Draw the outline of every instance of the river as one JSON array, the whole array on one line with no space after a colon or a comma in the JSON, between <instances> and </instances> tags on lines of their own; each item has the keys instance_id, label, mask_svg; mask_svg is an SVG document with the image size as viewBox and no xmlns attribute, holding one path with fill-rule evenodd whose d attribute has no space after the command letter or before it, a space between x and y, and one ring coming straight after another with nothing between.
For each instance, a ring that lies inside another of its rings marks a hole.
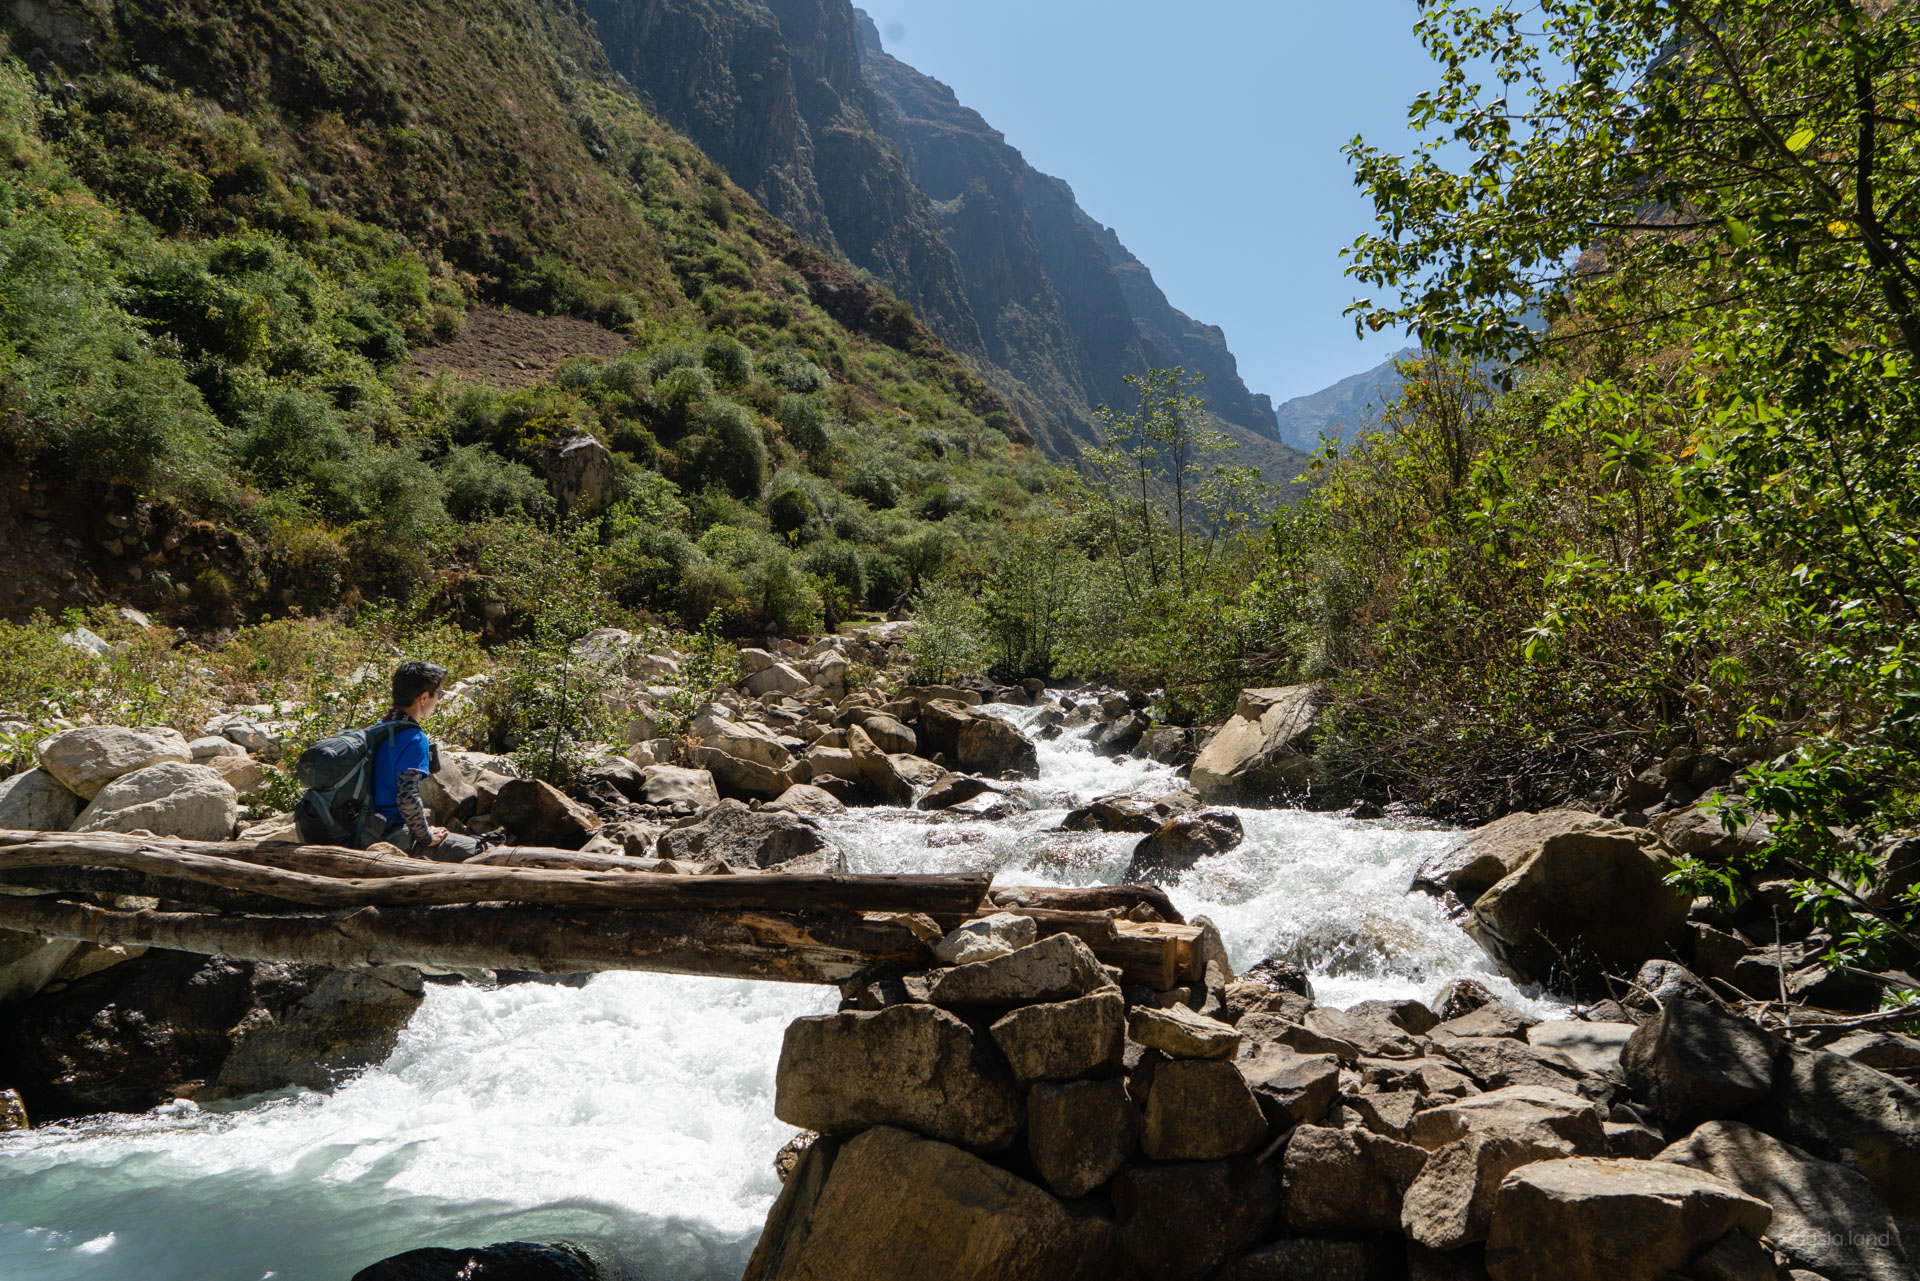
<instances>
[{"instance_id":1,"label":"river","mask_svg":"<svg viewBox=\"0 0 1920 1281\"><path fill-rule=\"evenodd\" d=\"M794 1131L772 1117L773 1074L783 1030L792 1018L835 1008L831 988L615 972L578 987L433 985L389 1060L324 1095L299 1091L202 1108L182 1101L145 1115L60 1124L0 1139L0 1276L12 1281L339 1281L380 1258L422 1245L472 1245L510 1239L593 1239L648 1281L736 1281L778 1187L770 1159ZM1320 1002L1343 1006L1375 996L1433 997L1449 978L1469 974L1520 1006L1545 1014L1551 1005L1493 975L1480 951L1423 896L1404 893L1415 864L1449 835L1294 811L1242 810L1246 843L1193 869L1169 893L1183 913L1209 915L1222 930L1237 969L1280 952L1308 963ZM1023 789L1034 810L1007 819L955 821L882 808L827 820L855 872L992 869L1002 883L1086 884L1119 880L1137 836L1057 832L1069 806L1111 791L1167 792L1181 785L1171 769L1145 761L1100 759L1075 736L1039 745L1040 778ZM993 708L1018 724L1032 716L1025 708Z\"/></svg>"}]
</instances>

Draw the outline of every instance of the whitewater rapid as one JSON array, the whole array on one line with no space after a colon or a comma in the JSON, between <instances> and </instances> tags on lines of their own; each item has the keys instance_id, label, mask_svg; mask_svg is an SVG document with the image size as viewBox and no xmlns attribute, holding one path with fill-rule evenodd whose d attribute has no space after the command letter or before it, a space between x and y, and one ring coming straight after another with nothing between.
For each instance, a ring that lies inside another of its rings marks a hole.
<instances>
[{"instance_id":1,"label":"whitewater rapid","mask_svg":"<svg viewBox=\"0 0 1920 1281\"><path fill-rule=\"evenodd\" d=\"M575 987L432 985L389 1060L323 1095L300 1090L205 1109L183 1101L148 1114L55 1125L0 1139L0 1278L17 1281L344 1281L362 1267L409 1248L522 1239L591 1241L647 1281L735 1281L779 1186L770 1159L794 1131L772 1117L773 1072L784 1028L794 1018L835 1008L831 988L616 972ZM1222 929L1237 969L1278 953L1307 964L1322 1004L1392 996L1434 997L1450 978L1469 974L1520 1006L1545 1014L1555 1004L1494 975L1480 951L1423 896L1404 893L1415 864L1450 835L1293 811L1241 811L1246 843L1191 870L1169 893L1187 916L1206 914ZM1139 760L1102 760L1073 734L1039 746L1040 778L1021 789L1034 810L994 822L868 809L827 820L855 872L991 869L1001 884L1089 884L1119 880L1137 836L1057 831L1065 808L1110 792L1168 793L1182 784L1170 768ZM1018 724L1031 712L994 707Z\"/></svg>"}]
</instances>

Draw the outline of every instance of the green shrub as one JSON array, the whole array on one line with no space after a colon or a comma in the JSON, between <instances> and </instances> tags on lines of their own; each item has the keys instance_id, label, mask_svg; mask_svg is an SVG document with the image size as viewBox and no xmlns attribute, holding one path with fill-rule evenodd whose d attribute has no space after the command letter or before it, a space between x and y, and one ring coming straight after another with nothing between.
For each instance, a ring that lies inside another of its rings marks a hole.
<instances>
[{"instance_id":1,"label":"green shrub","mask_svg":"<svg viewBox=\"0 0 1920 1281\"><path fill-rule=\"evenodd\" d=\"M754 360L752 354L744 344L730 334L714 334L704 345L701 352L701 363L711 371L719 384L726 387L740 387L754 376Z\"/></svg>"},{"instance_id":2,"label":"green shrub","mask_svg":"<svg viewBox=\"0 0 1920 1281\"><path fill-rule=\"evenodd\" d=\"M789 487L772 494L767 501L767 511L769 522L777 533L790 536L800 534L817 514L807 493L799 487Z\"/></svg>"},{"instance_id":3,"label":"green shrub","mask_svg":"<svg viewBox=\"0 0 1920 1281\"><path fill-rule=\"evenodd\" d=\"M758 362L759 373L772 383L786 392L804 395L819 391L830 383L830 378L826 371L798 351L788 349L773 355L761 357Z\"/></svg>"},{"instance_id":4,"label":"green shrub","mask_svg":"<svg viewBox=\"0 0 1920 1281\"><path fill-rule=\"evenodd\" d=\"M821 456L830 446L829 425L831 418L830 411L822 402L809 396L789 393L780 397L774 415L792 444L810 457Z\"/></svg>"},{"instance_id":5,"label":"green shrub","mask_svg":"<svg viewBox=\"0 0 1920 1281\"><path fill-rule=\"evenodd\" d=\"M868 593L868 583L858 548L849 543L835 539L819 542L808 548L800 560L801 567L807 572L838 587L850 603L866 600Z\"/></svg>"},{"instance_id":6,"label":"green shrub","mask_svg":"<svg viewBox=\"0 0 1920 1281\"><path fill-rule=\"evenodd\" d=\"M845 492L863 500L876 509L887 510L896 506L900 498L899 484L892 469L880 459L868 458L855 465L848 475L843 486Z\"/></svg>"},{"instance_id":7,"label":"green shrub","mask_svg":"<svg viewBox=\"0 0 1920 1281\"><path fill-rule=\"evenodd\" d=\"M653 387L654 426L668 440L676 439L691 429L698 414L715 396L714 386L711 373L703 367L676 365L665 370Z\"/></svg>"},{"instance_id":8,"label":"green shrub","mask_svg":"<svg viewBox=\"0 0 1920 1281\"><path fill-rule=\"evenodd\" d=\"M503 458L482 446L466 446L452 450L437 465L445 491L445 508L456 520L469 521L488 516L503 516L516 513L535 518L551 516L554 504L545 484L526 466Z\"/></svg>"},{"instance_id":9,"label":"green shrub","mask_svg":"<svg viewBox=\"0 0 1920 1281\"><path fill-rule=\"evenodd\" d=\"M750 410L718 398L701 405L694 413L691 438L683 456L688 456L689 478L693 486L718 485L738 498L757 498L765 484L767 459L765 441L759 423Z\"/></svg>"}]
</instances>

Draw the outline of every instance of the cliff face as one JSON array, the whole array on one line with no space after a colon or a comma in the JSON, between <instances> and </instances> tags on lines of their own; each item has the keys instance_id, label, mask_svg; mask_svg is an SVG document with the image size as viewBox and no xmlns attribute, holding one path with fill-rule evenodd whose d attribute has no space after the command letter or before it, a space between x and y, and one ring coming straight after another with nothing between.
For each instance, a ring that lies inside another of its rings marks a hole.
<instances>
[{"instance_id":1,"label":"cliff face","mask_svg":"<svg viewBox=\"0 0 1920 1281\"><path fill-rule=\"evenodd\" d=\"M843 0L588 0L585 6L614 69L775 215L823 248L872 273L913 307L949 346L977 358L985 353L955 265L927 201L872 125L874 103L863 73L853 12Z\"/></svg>"},{"instance_id":2,"label":"cliff face","mask_svg":"<svg viewBox=\"0 0 1920 1281\"><path fill-rule=\"evenodd\" d=\"M1289 479L1304 459L1282 443L1271 403L1244 387L1222 333L1173 309L1145 269L1109 230L1081 210L1067 184L1033 169L1002 135L940 83L884 53L873 24L846 0L585 0L611 64L737 181L807 238L867 270L907 301L946 344L977 362L1054 457L1071 457L1097 437L1096 407L1131 405L1125 376L1177 364L1207 377L1202 392L1220 425L1272 479Z\"/></svg>"}]
</instances>

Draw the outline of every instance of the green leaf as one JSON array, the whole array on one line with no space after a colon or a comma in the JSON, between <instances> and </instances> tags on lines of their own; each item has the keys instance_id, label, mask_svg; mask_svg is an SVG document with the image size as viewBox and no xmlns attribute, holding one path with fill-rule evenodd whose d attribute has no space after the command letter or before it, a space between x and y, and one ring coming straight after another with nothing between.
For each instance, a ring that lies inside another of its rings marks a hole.
<instances>
[{"instance_id":1,"label":"green leaf","mask_svg":"<svg viewBox=\"0 0 1920 1281\"><path fill-rule=\"evenodd\" d=\"M1751 241L1752 235L1751 229L1746 223L1734 218L1728 217L1726 221L1726 226L1733 244L1737 247L1744 247Z\"/></svg>"},{"instance_id":2,"label":"green leaf","mask_svg":"<svg viewBox=\"0 0 1920 1281\"><path fill-rule=\"evenodd\" d=\"M1802 126L1787 138L1785 145L1790 152L1800 153L1814 140L1814 130L1808 126Z\"/></svg>"}]
</instances>

